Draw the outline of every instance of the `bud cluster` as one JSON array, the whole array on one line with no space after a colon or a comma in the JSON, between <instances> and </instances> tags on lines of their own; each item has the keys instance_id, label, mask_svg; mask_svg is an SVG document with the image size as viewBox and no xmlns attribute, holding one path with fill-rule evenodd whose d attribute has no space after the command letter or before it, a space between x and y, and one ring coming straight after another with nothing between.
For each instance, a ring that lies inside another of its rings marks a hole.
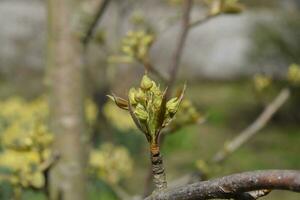
<instances>
[{"instance_id":1,"label":"bud cluster","mask_svg":"<svg viewBox=\"0 0 300 200\"><path fill-rule=\"evenodd\" d=\"M161 91L159 85L158 85L146 75L144 75L140 84L139 88L130 88L128 96L128 101L115 96L109 96L119 107L129 111L136 125L146 136L148 140L151 144L158 142L158 139L161 129L168 125L174 117L178 110L181 102L183 98L185 87L184 88L177 97L172 98L167 101L165 96L166 92Z\"/></svg>"},{"instance_id":2,"label":"bud cluster","mask_svg":"<svg viewBox=\"0 0 300 200\"><path fill-rule=\"evenodd\" d=\"M146 31L140 31L132 32L134 31L129 31L126 36L122 41L122 45L121 49L124 54L134 60L134 59L140 61L144 60L148 53L149 49L153 42L154 38L154 36L145 32Z\"/></svg>"}]
</instances>

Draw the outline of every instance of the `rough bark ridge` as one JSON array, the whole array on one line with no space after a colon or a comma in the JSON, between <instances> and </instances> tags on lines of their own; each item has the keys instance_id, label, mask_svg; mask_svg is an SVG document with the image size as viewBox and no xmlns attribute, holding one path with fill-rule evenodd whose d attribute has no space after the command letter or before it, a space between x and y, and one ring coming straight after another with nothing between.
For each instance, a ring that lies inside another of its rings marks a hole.
<instances>
[{"instance_id":1,"label":"rough bark ridge","mask_svg":"<svg viewBox=\"0 0 300 200\"><path fill-rule=\"evenodd\" d=\"M153 180L156 190L162 190L167 188L167 184L165 171L164 169L162 157L160 154L159 147L157 146L152 146L151 149L151 160L152 168Z\"/></svg>"},{"instance_id":2,"label":"rough bark ridge","mask_svg":"<svg viewBox=\"0 0 300 200\"><path fill-rule=\"evenodd\" d=\"M59 154L60 158L56 165L52 169L50 175L50 200L82 200L86 199L85 182L85 146L86 139L84 118L84 96L83 91L84 75L81 57L82 53L82 46L78 37L75 31L74 23L76 12L81 0L48 0L48 54L47 60L48 70L46 80L50 90L49 96L50 114L50 123L51 131L55 134L54 149Z\"/></svg>"}]
</instances>

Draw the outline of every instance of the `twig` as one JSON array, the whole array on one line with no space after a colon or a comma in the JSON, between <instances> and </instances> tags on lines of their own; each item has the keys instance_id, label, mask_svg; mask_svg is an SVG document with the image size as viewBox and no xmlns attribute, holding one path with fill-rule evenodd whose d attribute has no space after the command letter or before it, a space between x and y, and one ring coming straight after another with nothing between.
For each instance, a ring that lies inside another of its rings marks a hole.
<instances>
[{"instance_id":1,"label":"twig","mask_svg":"<svg viewBox=\"0 0 300 200\"><path fill-rule=\"evenodd\" d=\"M187 36L188 30L189 21L190 17L190 13L192 5L193 0L186 0L184 1L183 10L182 27L181 31L179 35L178 42L171 60L170 71L170 77L168 81L167 82L168 87L165 94L161 104L164 106L166 101L169 97L170 96L173 85L176 79L176 76L180 60L184 45ZM163 190L167 188L166 176L165 173L163 165L163 161L161 155L160 156L159 146L151 146L151 156L152 172L153 180L155 184L156 190ZM161 116L164 116L165 108L161 108ZM147 180L146 184L146 188L149 183ZM148 67L149 69L149 65L145 65L146 69ZM157 140L160 140L159 136ZM147 193L147 190L144 191ZM150 67L151 69L151 64Z\"/></svg>"},{"instance_id":2,"label":"twig","mask_svg":"<svg viewBox=\"0 0 300 200\"><path fill-rule=\"evenodd\" d=\"M152 65L148 59L146 61L146 59L142 61L143 64L147 72L148 71L152 73L155 75L164 82L167 83L168 79L159 71Z\"/></svg>"},{"instance_id":3,"label":"twig","mask_svg":"<svg viewBox=\"0 0 300 200\"><path fill-rule=\"evenodd\" d=\"M246 142L251 138L267 124L267 123L278 110L288 99L290 95L290 90L287 88L283 89L282 89L278 96L270 103L255 121L249 126L239 134L233 140L228 143L225 144L223 149L216 153L214 157L213 158L213 162L218 163L222 162L224 159Z\"/></svg>"},{"instance_id":4,"label":"twig","mask_svg":"<svg viewBox=\"0 0 300 200\"><path fill-rule=\"evenodd\" d=\"M245 130L243 131L235 138L228 144L227 144L225 148L216 153L214 157L213 156L212 164L218 164L226 159L229 155L235 151L247 141L255 135L259 130L265 126L265 125L278 110L288 99L290 95L290 90L288 89L283 89L279 94L264 111L257 119L257 120ZM241 193L243 194L239 194L238 198L243 198L245 199L250 198L250 194L249 194ZM191 174L187 174L189 175L183 176L186 177L192 177ZM257 191L256 192L260 193L263 191ZM255 195L254 198L256 198ZM178 179L179 180L182 178Z\"/></svg>"},{"instance_id":5,"label":"twig","mask_svg":"<svg viewBox=\"0 0 300 200\"><path fill-rule=\"evenodd\" d=\"M54 152L50 157L50 158L46 160L42 163L41 164L39 167L39 170L42 171L48 170L52 166L57 162L59 158L59 155L56 151L56 153Z\"/></svg>"},{"instance_id":6,"label":"twig","mask_svg":"<svg viewBox=\"0 0 300 200\"><path fill-rule=\"evenodd\" d=\"M118 197L121 200L130 200L133 198L124 190L119 185L115 184L109 184L109 185L114 192Z\"/></svg>"},{"instance_id":7,"label":"twig","mask_svg":"<svg viewBox=\"0 0 300 200\"><path fill-rule=\"evenodd\" d=\"M83 45L86 46L87 46L91 39L94 34L95 31L98 23L101 19L108 5L111 0L103 0L103 1L100 5L93 20L86 33L82 40Z\"/></svg>"},{"instance_id":8,"label":"twig","mask_svg":"<svg viewBox=\"0 0 300 200\"><path fill-rule=\"evenodd\" d=\"M189 24L189 28L194 28L199 25L201 25L207 22L211 19L221 15L222 14L212 15L208 14L206 15L202 18L193 22Z\"/></svg>"},{"instance_id":9,"label":"twig","mask_svg":"<svg viewBox=\"0 0 300 200\"><path fill-rule=\"evenodd\" d=\"M155 187L155 191L158 191L165 190L167 187L166 175L163 163L162 155L161 157L160 153L159 146L155 145L151 145L150 148L151 165L153 181Z\"/></svg>"},{"instance_id":10,"label":"twig","mask_svg":"<svg viewBox=\"0 0 300 200\"><path fill-rule=\"evenodd\" d=\"M188 33L189 30L190 16L191 11L193 2L192 0L186 0L184 1L183 10L183 15L182 20L181 31L179 35L177 44L171 59L171 63L169 69L170 69L169 73L170 75L168 83L168 89L166 95L168 99L172 91L177 75L178 69L182 55L183 50Z\"/></svg>"},{"instance_id":11,"label":"twig","mask_svg":"<svg viewBox=\"0 0 300 200\"><path fill-rule=\"evenodd\" d=\"M200 182L180 187L174 189L170 189L159 193L155 193L145 199L146 200L191 200L195 199L199 200L210 199L226 199L235 198L237 194L247 192L266 189L275 190L287 190L296 192L300 192L300 171L292 170L264 170L260 171L246 172L243 173L235 174L212 180Z\"/></svg>"}]
</instances>

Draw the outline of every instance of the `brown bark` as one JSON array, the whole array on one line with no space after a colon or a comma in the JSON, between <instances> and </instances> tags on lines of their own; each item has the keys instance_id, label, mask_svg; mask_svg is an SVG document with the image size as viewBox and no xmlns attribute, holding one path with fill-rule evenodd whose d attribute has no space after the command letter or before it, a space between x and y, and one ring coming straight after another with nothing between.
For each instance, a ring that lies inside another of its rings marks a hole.
<instances>
[{"instance_id":1,"label":"brown bark","mask_svg":"<svg viewBox=\"0 0 300 200\"><path fill-rule=\"evenodd\" d=\"M271 190L287 190L296 192L300 192L300 171L292 170L261 170L263 171L243 172L245 173L236 174L212 180L200 182L183 186L177 188L166 190L162 192L153 194L144 200L189 200L224 199L228 199L235 198L244 192L248 192L266 189Z\"/></svg>"},{"instance_id":2,"label":"brown bark","mask_svg":"<svg viewBox=\"0 0 300 200\"><path fill-rule=\"evenodd\" d=\"M83 67L81 58L82 52L82 46L75 29L74 22L76 11L81 0L48 0L48 48L47 63L48 67L47 81L50 91L49 95L50 117L50 124L51 130L55 135L54 150L58 152L60 159L52 168L50 174L50 199L55 200L82 200L86 199L85 182L85 160L87 135L85 134L84 111L84 105L83 101L84 97L83 87L84 83L84 78Z\"/></svg>"},{"instance_id":3,"label":"brown bark","mask_svg":"<svg viewBox=\"0 0 300 200\"><path fill-rule=\"evenodd\" d=\"M151 145L151 150L150 148L151 156L152 171L154 186L155 184L155 190L158 191L163 190L167 188L167 184L165 171L164 169L162 156L160 155L160 151L158 146L156 145Z\"/></svg>"}]
</instances>

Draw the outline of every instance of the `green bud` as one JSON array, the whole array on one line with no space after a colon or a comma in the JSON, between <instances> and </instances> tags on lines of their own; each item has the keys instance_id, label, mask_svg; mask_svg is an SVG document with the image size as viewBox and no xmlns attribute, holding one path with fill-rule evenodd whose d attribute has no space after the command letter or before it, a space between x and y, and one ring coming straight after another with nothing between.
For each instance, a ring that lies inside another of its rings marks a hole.
<instances>
[{"instance_id":1,"label":"green bud","mask_svg":"<svg viewBox=\"0 0 300 200\"><path fill-rule=\"evenodd\" d=\"M146 91L150 89L151 89L151 88L153 85L153 81L146 75L143 76L140 86L141 88L142 89Z\"/></svg>"},{"instance_id":2,"label":"green bud","mask_svg":"<svg viewBox=\"0 0 300 200\"><path fill-rule=\"evenodd\" d=\"M139 88L139 89L135 94L135 98L136 102L140 103L145 102L146 98L146 96L144 92Z\"/></svg>"},{"instance_id":3,"label":"green bud","mask_svg":"<svg viewBox=\"0 0 300 200\"><path fill-rule=\"evenodd\" d=\"M169 113L174 114L177 112L180 102L177 97L175 97L171 99L167 102L166 107Z\"/></svg>"},{"instance_id":4,"label":"green bud","mask_svg":"<svg viewBox=\"0 0 300 200\"><path fill-rule=\"evenodd\" d=\"M128 93L130 104L134 105L138 103L137 102L135 98L137 94L137 90L135 88L131 88L129 91L129 95Z\"/></svg>"},{"instance_id":5,"label":"green bud","mask_svg":"<svg viewBox=\"0 0 300 200\"><path fill-rule=\"evenodd\" d=\"M155 99L154 97L153 104L156 109L159 109L161 105L162 101L162 98L158 97L156 97Z\"/></svg>"},{"instance_id":6,"label":"green bud","mask_svg":"<svg viewBox=\"0 0 300 200\"><path fill-rule=\"evenodd\" d=\"M136 115L138 119L142 121L146 121L148 118L148 114L145 109L144 106L140 105L142 104L137 104L135 111L134 109L134 114Z\"/></svg>"},{"instance_id":7,"label":"green bud","mask_svg":"<svg viewBox=\"0 0 300 200\"><path fill-rule=\"evenodd\" d=\"M156 84L154 81L152 81L153 85L150 90L152 92L154 92L152 93L156 96L161 96L162 94L161 90L160 89Z\"/></svg>"}]
</instances>

